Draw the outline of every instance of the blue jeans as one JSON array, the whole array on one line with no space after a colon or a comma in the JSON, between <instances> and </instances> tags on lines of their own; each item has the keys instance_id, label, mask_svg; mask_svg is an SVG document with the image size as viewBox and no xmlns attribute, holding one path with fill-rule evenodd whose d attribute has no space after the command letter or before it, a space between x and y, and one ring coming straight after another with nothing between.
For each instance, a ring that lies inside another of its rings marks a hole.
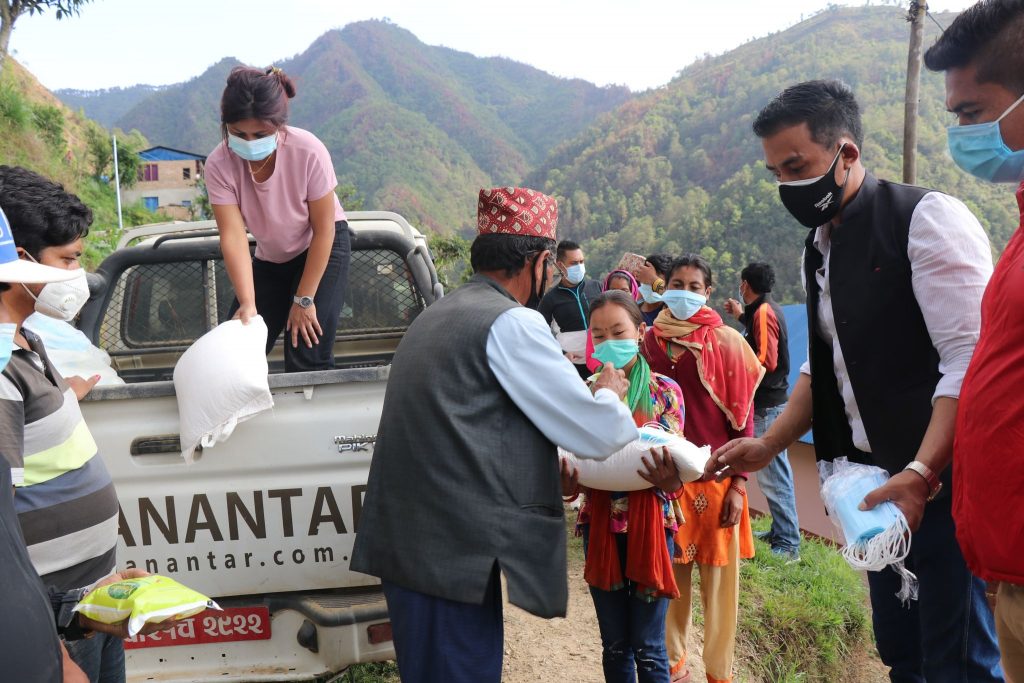
<instances>
[{"instance_id":1,"label":"blue jeans","mask_svg":"<svg viewBox=\"0 0 1024 683\"><path fill-rule=\"evenodd\" d=\"M122 640L117 637L97 632L92 637L64 642L70 657L84 672L92 683L125 683L126 679L125 660L125 652Z\"/></svg>"},{"instance_id":2,"label":"blue jeans","mask_svg":"<svg viewBox=\"0 0 1024 683\"><path fill-rule=\"evenodd\" d=\"M900 587L900 577L890 569L868 573L876 645L883 663L890 667L890 679L895 683L938 683L1003 681L993 617L985 599L984 583L972 575L966 566L955 537L955 527L951 512L951 501L948 495L927 504L920 529L914 534L906 567L917 575L919 582L919 599L904 606L895 596Z\"/></svg>"},{"instance_id":3,"label":"blue jeans","mask_svg":"<svg viewBox=\"0 0 1024 683\"><path fill-rule=\"evenodd\" d=\"M670 679L668 658L665 641L665 621L669 603L669 598L659 598L650 603L635 597L635 584L627 580L627 587L614 591L606 591L591 587L590 591L595 607L602 643L602 664L606 683L669 683ZM616 534L619 558L624 572L626 561L626 534ZM588 547L589 525L583 533L585 555Z\"/></svg>"},{"instance_id":4,"label":"blue jeans","mask_svg":"<svg viewBox=\"0 0 1024 683\"><path fill-rule=\"evenodd\" d=\"M797 512L792 469L788 460L787 450L783 450L770 463L767 467L756 473L758 485L766 497L772 518L770 541L773 550L798 553L801 539ZM763 414L755 410L754 421L755 438L763 436L786 407L786 403L765 410Z\"/></svg>"},{"instance_id":5,"label":"blue jeans","mask_svg":"<svg viewBox=\"0 0 1024 683\"><path fill-rule=\"evenodd\" d=\"M499 573L495 566L484 603L479 605L453 601L421 593L384 581L382 585L387 602L400 676L403 683L500 683L503 653L503 609Z\"/></svg>"}]
</instances>

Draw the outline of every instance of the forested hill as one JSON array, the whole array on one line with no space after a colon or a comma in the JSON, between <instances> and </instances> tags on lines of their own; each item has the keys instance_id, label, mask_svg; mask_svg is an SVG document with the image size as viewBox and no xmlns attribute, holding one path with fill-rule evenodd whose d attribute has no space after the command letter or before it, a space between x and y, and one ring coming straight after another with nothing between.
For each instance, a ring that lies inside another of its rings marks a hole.
<instances>
[{"instance_id":1,"label":"forested hill","mask_svg":"<svg viewBox=\"0 0 1024 683\"><path fill-rule=\"evenodd\" d=\"M786 302L803 300L797 264L806 231L781 207L774 180L763 167L761 145L750 129L757 111L787 85L813 78L839 78L853 86L864 111L866 141L863 152L866 166L881 178L901 179L903 104L909 26L904 11L894 7L831 8L785 31L751 42L721 56L705 59L684 69L670 84L636 98L556 150L530 181L561 197L559 233L582 240L595 271L613 266L623 252L698 251L712 260L721 288L715 304L736 290L739 270L750 260L766 260L775 264L779 275L776 296ZM955 121L945 110L943 76L925 71L922 82L918 183L950 193L966 201L986 226L998 253L1017 225L1018 214L1011 187L979 183L955 166L947 154L945 127ZM930 21L926 22L926 47L934 41L940 30ZM940 13L935 19L947 26L956 15Z\"/></svg>"},{"instance_id":2,"label":"forested hill","mask_svg":"<svg viewBox=\"0 0 1024 683\"><path fill-rule=\"evenodd\" d=\"M83 109L89 117L106 127L114 127L121 116L142 100L161 90L161 86L135 85L126 88L116 87L99 90L60 89L53 92L59 99L72 110Z\"/></svg>"},{"instance_id":3,"label":"forested hill","mask_svg":"<svg viewBox=\"0 0 1024 683\"><path fill-rule=\"evenodd\" d=\"M297 80L298 94L292 105L291 123L315 132L330 149L341 184L355 185L369 207L398 210L421 226L440 231L469 228L475 221L476 188L517 182L545 159L552 148L584 130L598 115L612 110L632 96L624 87L599 87L584 81L557 78L531 67L502 58L480 58L443 47L425 45L411 33L387 21L365 21L325 33L303 53L277 64ZM120 112L115 124L126 130L139 129L153 143L207 154L219 141L219 99L228 72L238 61L226 58L192 81L161 89ZM77 94L75 101L89 113L99 106L110 106L111 96ZM127 102L124 91L111 93Z\"/></svg>"}]
</instances>

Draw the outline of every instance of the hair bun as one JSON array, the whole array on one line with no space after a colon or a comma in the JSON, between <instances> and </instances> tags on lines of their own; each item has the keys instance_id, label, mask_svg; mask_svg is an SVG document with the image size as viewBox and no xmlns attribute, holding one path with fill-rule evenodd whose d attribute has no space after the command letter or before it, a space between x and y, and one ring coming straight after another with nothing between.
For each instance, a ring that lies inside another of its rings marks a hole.
<instances>
[{"instance_id":1,"label":"hair bun","mask_svg":"<svg viewBox=\"0 0 1024 683\"><path fill-rule=\"evenodd\" d=\"M281 68L274 66L269 66L266 71L266 75L271 75L276 76L287 98L291 99L295 97L296 93L296 88L293 81Z\"/></svg>"}]
</instances>

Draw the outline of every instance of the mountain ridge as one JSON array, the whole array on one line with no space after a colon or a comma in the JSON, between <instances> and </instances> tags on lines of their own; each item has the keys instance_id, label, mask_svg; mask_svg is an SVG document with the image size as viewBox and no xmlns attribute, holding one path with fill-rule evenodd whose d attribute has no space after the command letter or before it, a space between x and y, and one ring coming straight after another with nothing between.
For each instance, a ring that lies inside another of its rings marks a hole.
<instances>
[{"instance_id":1,"label":"mountain ridge","mask_svg":"<svg viewBox=\"0 0 1024 683\"><path fill-rule=\"evenodd\" d=\"M471 231L476 198L464 189L466 181L481 186L516 183L545 158L551 147L586 128L598 115L611 110L632 96L626 87L599 87L577 79L563 79L503 58L481 58L445 47L425 45L409 31L383 20L357 22L322 34L302 53L276 63L296 81L298 94L291 104L290 124L310 130L328 145L341 183L355 186L368 205L400 210L417 223L436 232ZM153 143L206 154L220 142L219 99L228 71L239 62L227 57L187 82L166 87L135 103L115 120L119 128L140 130ZM104 99L100 96L78 98L87 113ZM375 121L394 127L389 130L376 130Z\"/></svg>"}]
</instances>

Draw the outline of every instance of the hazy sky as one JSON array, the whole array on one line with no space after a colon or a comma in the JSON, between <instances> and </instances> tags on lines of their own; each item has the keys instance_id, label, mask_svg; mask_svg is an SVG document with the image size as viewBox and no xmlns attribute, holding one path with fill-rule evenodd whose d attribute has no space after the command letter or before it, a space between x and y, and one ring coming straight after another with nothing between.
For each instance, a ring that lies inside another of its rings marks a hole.
<instances>
[{"instance_id":1,"label":"hazy sky","mask_svg":"<svg viewBox=\"0 0 1024 683\"><path fill-rule=\"evenodd\" d=\"M90 89L146 83L157 85L181 82L197 75L222 58L231 55L249 64L266 65L304 51L322 32L364 19L385 17L416 34L424 43L447 46L482 56L506 56L560 76L579 77L600 84L624 84L636 90L662 85L704 53L719 54L753 38L786 28L826 6L829 0L519 0L512 2L449 0L94 0L83 8L80 17L59 21L50 13L18 19L11 41L12 53L48 87ZM973 4L973 0L932 0L932 11L958 10ZM902 21L901 10L891 6L895 21ZM837 4L864 5L864 0Z\"/></svg>"}]
</instances>

